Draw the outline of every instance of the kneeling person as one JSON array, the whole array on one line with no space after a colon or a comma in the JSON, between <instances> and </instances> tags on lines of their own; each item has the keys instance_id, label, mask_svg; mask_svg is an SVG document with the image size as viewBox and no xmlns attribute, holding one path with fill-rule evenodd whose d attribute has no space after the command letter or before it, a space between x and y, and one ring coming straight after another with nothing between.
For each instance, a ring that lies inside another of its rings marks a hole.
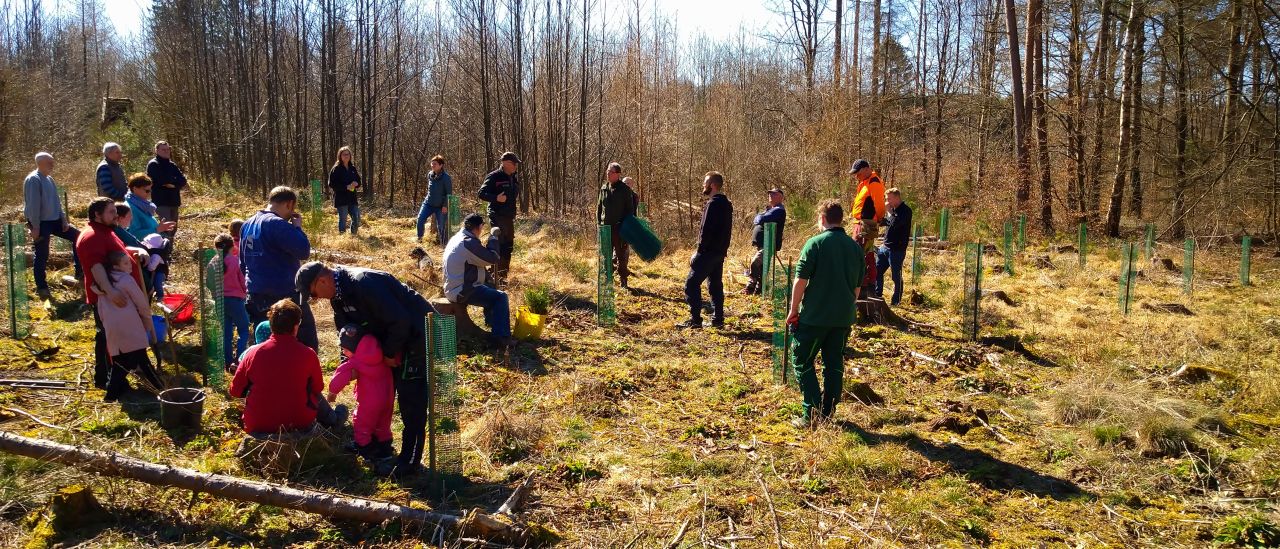
<instances>
[{"instance_id":1,"label":"kneeling person","mask_svg":"<svg viewBox=\"0 0 1280 549\"><path fill-rule=\"evenodd\" d=\"M499 228L495 227L488 240L487 245L481 243L480 236L484 223L481 215L473 213L465 217L462 229L451 238L444 251L445 296L452 302L479 306L484 309L486 321L493 331L493 343L499 347L510 346L512 342L509 314L509 301L507 293L486 285L487 279L485 268L499 263Z\"/></svg>"}]
</instances>

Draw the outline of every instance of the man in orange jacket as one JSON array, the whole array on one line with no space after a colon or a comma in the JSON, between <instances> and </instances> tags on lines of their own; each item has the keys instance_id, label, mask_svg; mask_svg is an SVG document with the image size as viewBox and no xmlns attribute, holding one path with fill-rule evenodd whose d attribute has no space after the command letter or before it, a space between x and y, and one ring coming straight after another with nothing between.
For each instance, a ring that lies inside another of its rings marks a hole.
<instances>
[{"instance_id":1,"label":"man in orange jacket","mask_svg":"<svg viewBox=\"0 0 1280 549\"><path fill-rule=\"evenodd\" d=\"M878 174L871 169L867 160L858 158L853 164L848 173L852 175L856 183L856 194L851 211L860 222L862 226L862 234L865 235L867 246L872 247L878 234L878 225L885 215L885 186Z\"/></svg>"}]
</instances>

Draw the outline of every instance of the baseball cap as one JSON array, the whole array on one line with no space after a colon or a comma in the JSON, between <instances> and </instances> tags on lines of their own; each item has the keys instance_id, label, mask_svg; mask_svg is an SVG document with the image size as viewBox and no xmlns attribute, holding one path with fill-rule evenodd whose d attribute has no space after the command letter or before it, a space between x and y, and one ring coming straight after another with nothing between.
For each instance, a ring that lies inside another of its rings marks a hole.
<instances>
[{"instance_id":1,"label":"baseball cap","mask_svg":"<svg viewBox=\"0 0 1280 549\"><path fill-rule=\"evenodd\" d=\"M520 158L514 152L508 151L501 155L500 161L510 161L520 165L521 161Z\"/></svg>"},{"instance_id":2,"label":"baseball cap","mask_svg":"<svg viewBox=\"0 0 1280 549\"><path fill-rule=\"evenodd\" d=\"M848 173L853 174L864 168L869 168L869 162L864 159L857 159L852 165Z\"/></svg>"},{"instance_id":3,"label":"baseball cap","mask_svg":"<svg viewBox=\"0 0 1280 549\"><path fill-rule=\"evenodd\" d=\"M767 193L771 193L784 194L783 190L776 186L774 186L767 191Z\"/></svg>"},{"instance_id":4,"label":"baseball cap","mask_svg":"<svg viewBox=\"0 0 1280 549\"><path fill-rule=\"evenodd\" d=\"M324 269L324 263L317 261L311 261L301 266L295 277L295 287L298 292L303 303L307 302L310 296L310 288L315 279Z\"/></svg>"}]
</instances>

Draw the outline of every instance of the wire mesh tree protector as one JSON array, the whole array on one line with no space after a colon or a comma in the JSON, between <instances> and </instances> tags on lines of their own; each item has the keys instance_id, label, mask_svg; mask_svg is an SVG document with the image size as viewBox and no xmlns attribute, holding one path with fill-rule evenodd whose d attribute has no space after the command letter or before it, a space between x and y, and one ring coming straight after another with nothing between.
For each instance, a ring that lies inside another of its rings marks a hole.
<instances>
[{"instance_id":1,"label":"wire mesh tree protector","mask_svg":"<svg viewBox=\"0 0 1280 549\"><path fill-rule=\"evenodd\" d=\"M770 272L773 279L771 283L772 291L771 295L773 324L772 345L771 352L773 367L773 378L780 384L798 387L798 383L789 372L790 334L786 319L790 304L790 291L793 281L793 265L780 265Z\"/></svg>"},{"instance_id":2,"label":"wire mesh tree protector","mask_svg":"<svg viewBox=\"0 0 1280 549\"><path fill-rule=\"evenodd\" d=\"M202 249L200 253L203 269L203 273L200 296L200 317L204 354L205 385L225 390L223 335L224 310L223 299L223 263L217 249Z\"/></svg>"},{"instance_id":3,"label":"wire mesh tree protector","mask_svg":"<svg viewBox=\"0 0 1280 549\"><path fill-rule=\"evenodd\" d=\"M763 283L762 292L765 295L771 295L772 289L772 279L770 275L774 268L773 264L776 251L774 248L776 237L777 224L773 222L763 224L762 252L763 251L761 282Z\"/></svg>"},{"instance_id":4,"label":"wire mesh tree protector","mask_svg":"<svg viewBox=\"0 0 1280 549\"><path fill-rule=\"evenodd\" d=\"M460 411L462 403L459 391L459 380L457 354L456 318L449 315L437 315L433 313L425 317L429 376L428 381L428 464L432 474L440 478L461 475L463 451L460 435Z\"/></svg>"},{"instance_id":5,"label":"wire mesh tree protector","mask_svg":"<svg viewBox=\"0 0 1280 549\"><path fill-rule=\"evenodd\" d=\"M912 245L911 279L913 288L918 282L919 278L922 273L922 267L919 254L919 241L921 240L923 229L920 225L916 225L913 230Z\"/></svg>"},{"instance_id":6,"label":"wire mesh tree protector","mask_svg":"<svg viewBox=\"0 0 1280 549\"><path fill-rule=\"evenodd\" d=\"M1136 270L1138 254L1138 245L1134 243L1123 243L1122 247L1121 270L1118 282L1118 306L1123 315L1129 315L1133 294L1137 276Z\"/></svg>"},{"instance_id":7,"label":"wire mesh tree protector","mask_svg":"<svg viewBox=\"0 0 1280 549\"><path fill-rule=\"evenodd\" d=\"M980 305L981 299L981 280L983 248L981 242L966 244L965 248L963 282L964 293L961 309L961 327L965 338L969 340L976 340L979 332Z\"/></svg>"},{"instance_id":8,"label":"wire mesh tree protector","mask_svg":"<svg viewBox=\"0 0 1280 549\"><path fill-rule=\"evenodd\" d=\"M1014 269L1014 258L1017 252L1014 247L1015 243L1014 239L1012 222L1006 221L1004 224L1004 267L1007 275L1012 276L1015 274Z\"/></svg>"},{"instance_id":9,"label":"wire mesh tree protector","mask_svg":"<svg viewBox=\"0 0 1280 549\"><path fill-rule=\"evenodd\" d=\"M1182 272L1183 293L1187 295L1191 295L1193 290L1194 262L1196 247L1195 239L1187 238L1184 243L1184 258Z\"/></svg>"},{"instance_id":10,"label":"wire mesh tree protector","mask_svg":"<svg viewBox=\"0 0 1280 549\"><path fill-rule=\"evenodd\" d=\"M1154 256L1155 230L1155 226L1152 222L1145 225L1145 230L1144 255L1146 261L1150 262Z\"/></svg>"},{"instance_id":11,"label":"wire mesh tree protector","mask_svg":"<svg viewBox=\"0 0 1280 549\"><path fill-rule=\"evenodd\" d=\"M454 194L449 194L448 199L447 228L450 235L456 233L460 228L462 213L460 206L460 201L458 195Z\"/></svg>"},{"instance_id":12,"label":"wire mesh tree protector","mask_svg":"<svg viewBox=\"0 0 1280 549\"><path fill-rule=\"evenodd\" d=\"M30 334L29 296L27 284L26 249L26 227L22 224L6 224L4 228L5 248L5 279L7 283L7 310L9 318L10 336L15 339L23 339Z\"/></svg>"},{"instance_id":13,"label":"wire mesh tree protector","mask_svg":"<svg viewBox=\"0 0 1280 549\"><path fill-rule=\"evenodd\" d=\"M948 240L949 234L949 208L942 208L939 214L939 229L938 238L940 242L944 242Z\"/></svg>"},{"instance_id":14,"label":"wire mesh tree protector","mask_svg":"<svg viewBox=\"0 0 1280 549\"><path fill-rule=\"evenodd\" d=\"M1086 223L1081 223L1079 227L1077 241L1078 261L1079 267L1083 268L1086 266L1088 245L1088 232Z\"/></svg>"},{"instance_id":15,"label":"wire mesh tree protector","mask_svg":"<svg viewBox=\"0 0 1280 549\"><path fill-rule=\"evenodd\" d=\"M1250 286L1251 255L1251 248L1252 236L1244 236L1242 239L1242 251L1240 267L1240 281L1242 286Z\"/></svg>"},{"instance_id":16,"label":"wire mesh tree protector","mask_svg":"<svg viewBox=\"0 0 1280 549\"><path fill-rule=\"evenodd\" d=\"M597 321L599 326L612 326L616 321L616 312L614 304L613 271L611 232L611 225L601 225L598 232L597 285Z\"/></svg>"},{"instance_id":17,"label":"wire mesh tree protector","mask_svg":"<svg viewBox=\"0 0 1280 549\"><path fill-rule=\"evenodd\" d=\"M309 232L313 234L317 233L322 222L322 207L324 200L324 195L322 182L319 179L310 181L310 203L308 212Z\"/></svg>"},{"instance_id":18,"label":"wire mesh tree protector","mask_svg":"<svg viewBox=\"0 0 1280 549\"><path fill-rule=\"evenodd\" d=\"M1018 248L1019 252L1025 250L1026 246L1026 214L1020 214L1018 220Z\"/></svg>"}]
</instances>

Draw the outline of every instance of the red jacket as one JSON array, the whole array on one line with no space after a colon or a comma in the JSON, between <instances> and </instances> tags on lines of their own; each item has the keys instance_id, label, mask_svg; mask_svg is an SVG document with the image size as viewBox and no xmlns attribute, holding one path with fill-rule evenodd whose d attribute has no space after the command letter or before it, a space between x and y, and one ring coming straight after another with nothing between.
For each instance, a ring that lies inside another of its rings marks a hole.
<instances>
[{"instance_id":1,"label":"red jacket","mask_svg":"<svg viewBox=\"0 0 1280 549\"><path fill-rule=\"evenodd\" d=\"M247 351L234 376L230 389L231 396L246 399L243 421L245 433L275 433L280 431L303 430L310 428L315 420L317 411L315 402L324 388L322 372L318 358L313 350L299 342L295 336L272 334L268 340L252 347Z\"/></svg>"},{"instance_id":2,"label":"red jacket","mask_svg":"<svg viewBox=\"0 0 1280 549\"><path fill-rule=\"evenodd\" d=\"M84 273L84 283L86 288L93 288L95 281L91 269L92 265L101 264L109 274L112 269L107 262L107 256L113 251L127 252L123 242L114 234L113 228L91 221L81 232L75 244L75 252L83 267ZM133 267L132 275L139 288L144 287L139 267L135 261ZM86 290L86 301L90 304L96 304L98 300L98 294L91 290ZM99 285L107 291L108 282L103 280Z\"/></svg>"}]
</instances>

